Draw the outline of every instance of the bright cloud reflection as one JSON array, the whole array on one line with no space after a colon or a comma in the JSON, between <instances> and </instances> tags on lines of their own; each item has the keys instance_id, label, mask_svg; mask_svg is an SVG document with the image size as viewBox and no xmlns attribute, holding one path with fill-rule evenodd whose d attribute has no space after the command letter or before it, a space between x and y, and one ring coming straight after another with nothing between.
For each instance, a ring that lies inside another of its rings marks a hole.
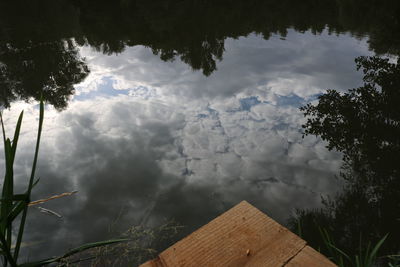
<instances>
[{"instance_id":1,"label":"bright cloud reflection","mask_svg":"<svg viewBox=\"0 0 400 267\"><path fill-rule=\"evenodd\" d=\"M36 220L31 223L31 240L41 239L42 228L52 232L54 245L61 237L67 246L86 240L99 239L121 209L120 229L136 223L155 224L165 218L173 218L188 226L188 231L200 225L245 198L281 222L291 214L296 207L318 207L321 195L332 193L338 189L338 184L334 177L341 164L339 153L327 151L322 141L314 137L302 138L301 125L305 120L297 107L313 100L327 88L344 89L357 86L361 82L360 74L355 71L353 60L358 55L369 54L365 41L358 41L346 35L335 37L324 33L319 36L289 32L285 42L277 37L267 41L253 35L237 40L227 40L225 57L218 65L218 70L209 77L193 71L180 61L163 62L146 47L127 48L122 54L107 56L93 51L87 47L81 47L81 53L87 60L91 73L84 82L76 86L76 93L67 110L60 113L47 107L39 171L42 182L35 196L43 197L64 191L80 190L76 197L47 204L51 208L64 215L63 222L34 212ZM9 129L16 119L18 110L25 109L26 114L16 173L21 177L27 171L33 151L37 114L37 107L19 102L4 114ZM54 253L60 250L60 246L53 246Z\"/></svg>"}]
</instances>

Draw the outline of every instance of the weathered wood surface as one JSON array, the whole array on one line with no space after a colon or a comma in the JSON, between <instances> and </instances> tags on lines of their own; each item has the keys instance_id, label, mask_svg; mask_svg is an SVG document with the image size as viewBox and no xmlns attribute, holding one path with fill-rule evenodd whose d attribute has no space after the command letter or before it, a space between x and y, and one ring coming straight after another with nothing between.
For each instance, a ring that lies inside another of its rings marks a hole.
<instances>
[{"instance_id":1,"label":"weathered wood surface","mask_svg":"<svg viewBox=\"0 0 400 267\"><path fill-rule=\"evenodd\" d=\"M333 267L337 266L330 261L324 256L312 248L308 246L306 246L306 247L302 249L300 253L298 254L285 265L285 266L290 267L302 266L307 267L305 266L320 267Z\"/></svg>"},{"instance_id":2,"label":"weathered wood surface","mask_svg":"<svg viewBox=\"0 0 400 267\"><path fill-rule=\"evenodd\" d=\"M220 267L227 266L231 267L256 266L329 266L336 266L323 256L311 248L307 246L305 241L282 226L248 203L244 201L231 209L164 251L155 259L141 265L141 267L197 267L201 266L214 267Z\"/></svg>"}]
</instances>

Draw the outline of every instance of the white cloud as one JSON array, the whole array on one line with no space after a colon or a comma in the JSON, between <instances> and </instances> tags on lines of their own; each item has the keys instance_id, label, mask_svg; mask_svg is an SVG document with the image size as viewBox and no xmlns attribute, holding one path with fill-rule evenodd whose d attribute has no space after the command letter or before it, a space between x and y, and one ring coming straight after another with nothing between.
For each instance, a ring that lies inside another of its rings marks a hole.
<instances>
[{"instance_id":1,"label":"white cloud","mask_svg":"<svg viewBox=\"0 0 400 267\"><path fill-rule=\"evenodd\" d=\"M320 195L334 192L338 186L333 177L340 165L341 154L327 151L320 139L313 137L302 138L300 131L304 119L297 107L328 87L345 89L356 86L360 81L360 75L354 71L353 57L366 52L366 46L347 36L332 37L325 33L317 37L289 32L286 42L274 37L267 42L256 36L226 41L224 60L218 63L218 70L208 78L178 60L164 63L147 48L141 47L128 48L119 55L105 56L84 47L80 51L87 59L91 72L88 78L77 87L77 94L66 111L59 113L49 107L46 111L46 115L39 169L43 182L38 197L44 197L52 194L51 190L77 190L81 192L74 203L67 210L61 206L68 224L62 227L52 226L58 234L88 230L90 215L104 217L104 222L99 219L96 234L106 224L119 205L126 205L129 210L123 217L131 223L144 214L150 214L150 222L170 215L189 222L193 209L200 209L198 216L211 213L206 208L226 207L245 198L281 221L288 216L295 207L317 207L320 203ZM25 109L26 115L21 142L17 174L26 169L33 152L38 112L37 107L18 102L5 114L7 127L16 120L19 109Z\"/></svg>"}]
</instances>

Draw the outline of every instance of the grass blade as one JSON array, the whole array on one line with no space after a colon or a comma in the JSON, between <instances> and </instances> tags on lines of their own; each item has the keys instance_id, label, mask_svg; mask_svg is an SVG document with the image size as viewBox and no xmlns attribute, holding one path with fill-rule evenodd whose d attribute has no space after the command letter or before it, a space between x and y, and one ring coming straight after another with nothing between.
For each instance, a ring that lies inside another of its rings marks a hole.
<instances>
[{"instance_id":1,"label":"grass blade","mask_svg":"<svg viewBox=\"0 0 400 267\"><path fill-rule=\"evenodd\" d=\"M8 213L11 211L13 202L12 200L13 196L14 183L13 172L13 162L12 164L13 159L11 142L8 138L6 139L5 148L6 157L5 162L6 168L6 172L4 180L2 196L6 200L2 202L2 215L6 218ZM6 233L6 239L8 243L8 247L10 247L12 242L12 234L11 230L12 226L8 220L3 221L1 224L2 234Z\"/></svg>"},{"instance_id":2,"label":"grass blade","mask_svg":"<svg viewBox=\"0 0 400 267\"><path fill-rule=\"evenodd\" d=\"M0 119L2 128L3 138L3 142L5 145L6 137L5 130L2 116L2 112L0 112Z\"/></svg>"},{"instance_id":3,"label":"grass blade","mask_svg":"<svg viewBox=\"0 0 400 267\"><path fill-rule=\"evenodd\" d=\"M101 246L103 246L118 243L130 241L130 239L111 239L113 240L109 240L91 243L85 244L81 246L71 250L62 256L62 258L65 258L81 252L85 251L85 250Z\"/></svg>"},{"instance_id":4,"label":"grass blade","mask_svg":"<svg viewBox=\"0 0 400 267\"><path fill-rule=\"evenodd\" d=\"M351 261L351 258L344 252L332 244L329 244L330 248L331 247L336 251L340 253L340 255L344 256L347 260Z\"/></svg>"},{"instance_id":5,"label":"grass blade","mask_svg":"<svg viewBox=\"0 0 400 267\"><path fill-rule=\"evenodd\" d=\"M5 255L6 259L10 262L11 266L16 267L17 267L17 265L14 259L11 254L10 249L10 248L7 243L7 241L4 236L4 235L0 233L0 241L2 245L2 251ZM5 264L6 266L7 264L7 260Z\"/></svg>"},{"instance_id":6,"label":"grass blade","mask_svg":"<svg viewBox=\"0 0 400 267\"><path fill-rule=\"evenodd\" d=\"M113 244L130 241L130 239L114 239L110 240L102 241L99 242L89 243L73 249L69 251L65 254L62 256L48 259L31 263L27 263L19 265L21 267L34 267L41 266L52 263L57 262L58 262L63 259L78 253L80 253L86 250L97 247Z\"/></svg>"},{"instance_id":7,"label":"grass blade","mask_svg":"<svg viewBox=\"0 0 400 267\"><path fill-rule=\"evenodd\" d=\"M36 170L37 161L39 150L41 136L44 116L44 107L43 98L41 98L40 103L39 125L36 145L32 169L27 192L28 197L30 198L32 188L33 188L35 172ZM22 238L24 230L26 219L28 207L26 206L23 211L22 217L21 218L19 230L16 242L14 253L14 258L17 259L19 254L20 247L22 242Z\"/></svg>"},{"instance_id":8,"label":"grass blade","mask_svg":"<svg viewBox=\"0 0 400 267\"><path fill-rule=\"evenodd\" d=\"M377 253L380 248L388 236L388 234L386 234L382 239L378 241L378 242L375 246L372 251L369 255L368 260L368 265L365 266L372 266L372 264L375 259L377 255Z\"/></svg>"},{"instance_id":9,"label":"grass blade","mask_svg":"<svg viewBox=\"0 0 400 267\"><path fill-rule=\"evenodd\" d=\"M12 187L13 184L11 174L12 176L12 171L10 171L10 151L11 143L9 139L6 139L4 143L5 159L5 167L6 167L4 180L3 185L2 194L2 198L3 200L1 204L1 214L2 216L6 216L8 214L12 204L12 188L10 191L10 186ZM0 231L4 236L6 229L6 224L4 223L0 223Z\"/></svg>"},{"instance_id":10,"label":"grass blade","mask_svg":"<svg viewBox=\"0 0 400 267\"><path fill-rule=\"evenodd\" d=\"M1 121L3 136L5 156L5 162L6 168L4 182L3 186L2 197L4 200L1 204L1 214L3 218L0 224L1 233L6 235L5 239L8 244L8 247L11 247L12 239L12 220L8 220L8 214L11 212L13 204L14 177L13 174L13 167L16 151L23 115L23 111L19 116L15 131L13 142L5 136L4 124L1 116Z\"/></svg>"},{"instance_id":11,"label":"grass blade","mask_svg":"<svg viewBox=\"0 0 400 267\"><path fill-rule=\"evenodd\" d=\"M14 205L12 210L11 211L8 215L7 217L8 221L13 221L24 209L27 205L28 204L24 201L19 201Z\"/></svg>"},{"instance_id":12,"label":"grass blade","mask_svg":"<svg viewBox=\"0 0 400 267\"><path fill-rule=\"evenodd\" d=\"M23 111L22 111L19 116L16 127L14 134L14 137L12 143L12 148L11 152L12 156L12 163L14 162L16 151L18 141L21 127L23 116Z\"/></svg>"}]
</instances>

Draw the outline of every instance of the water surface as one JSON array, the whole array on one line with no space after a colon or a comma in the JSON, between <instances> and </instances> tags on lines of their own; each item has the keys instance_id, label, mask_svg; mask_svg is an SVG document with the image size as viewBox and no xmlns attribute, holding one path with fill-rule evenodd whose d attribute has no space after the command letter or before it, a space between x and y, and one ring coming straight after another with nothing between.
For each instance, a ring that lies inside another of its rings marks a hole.
<instances>
[{"instance_id":1,"label":"water surface","mask_svg":"<svg viewBox=\"0 0 400 267\"><path fill-rule=\"evenodd\" d=\"M28 253L31 258L56 255L70 247L116 235L133 225L156 226L171 218L185 226L185 235L245 199L283 224L299 208L321 207L321 196L333 195L341 188L342 182L338 177L343 162L341 153L326 148L326 143L316 136L304 136L301 127L305 119L299 107L311 102L316 104L318 96L330 89L345 92L362 84L362 73L356 71L354 61L356 57L396 51L396 42L380 42L385 33L375 31L387 21L379 21L379 13L371 18L371 26L350 15L353 5L341 6L335 1L325 1L328 5L303 3L314 9L289 6L268 1L269 7L256 1L253 6L234 2L224 18L217 15L228 6L208 3L178 6L173 0L164 5L156 2L152 6L134 0L111 7L101 2L90 11L91 4L58 1L59 7L51 12L37 7L20 20L31 23L10 25L15 18L5 16L0 25L2 29L0 58L2 74L3 105L11 108L3 112L10 133L20 110L26 110L16 167L17 183L22 186L32 159L38 113L37 102L20 101L39 97L42 87L47 101L38 175L42 178L32 198L44 198L54 194L78 190L76 195L44 204L43 207L61 214L62 218L46 215L35 209L31 210L27 237ZM53 24L49 24L32 15L39 11ZM15 4L2 4L10 11L19 10ZM54 17L57 12L64 14L61 18ZM46 3L48 9L55 4Z\"/></svg>"}]
</instances>

